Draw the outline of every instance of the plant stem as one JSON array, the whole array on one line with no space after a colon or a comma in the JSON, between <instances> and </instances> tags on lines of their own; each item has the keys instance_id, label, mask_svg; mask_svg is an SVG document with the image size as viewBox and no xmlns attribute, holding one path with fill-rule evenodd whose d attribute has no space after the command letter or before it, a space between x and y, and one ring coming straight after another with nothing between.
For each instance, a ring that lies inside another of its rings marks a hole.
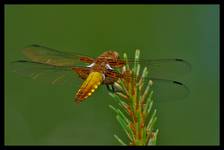
<instances>
[{"instance_id":1,"label":"plant stem","mask_svg":"<svg viewBox=\"0 0 224 150\"><path fill-rule=\"evenodd\" d=\"M127 144L116 135L114 136L120 144L125 145L156 145L157 137L158 133L158 129L154 129L155 124L157 120L156 109L154 109L153 114L150 116L151 111L153 103L152 97L154 92L151 90L152 82L151 80L147 81L145 80L148 76L148 70L145 66L140 76L140 66L139 62L140 54L140 50L136 50L134 65L131 69L128 63L128 59L126 54L124 54L124 60L126 61L126 65L122 69L123 78L119 79L114 86L115 88L122 89L121 91L117 91L109 94L117 101L119 107L117 108L111 105L109 107L116 112L116 118L119 123L126 134L129 140Z\"/></svg>"}]
</instances>

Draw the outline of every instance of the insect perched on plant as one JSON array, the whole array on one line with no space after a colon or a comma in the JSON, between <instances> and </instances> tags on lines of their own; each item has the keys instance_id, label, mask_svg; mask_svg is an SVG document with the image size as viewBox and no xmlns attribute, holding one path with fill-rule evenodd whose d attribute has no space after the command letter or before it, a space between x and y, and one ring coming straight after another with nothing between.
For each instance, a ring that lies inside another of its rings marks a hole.
<instances>
[{"instance_id":1,"label":"insect perched on plant","mask_svg":"<svg viewBox=\"0 0 224 150\"><path fill-rule=\"evenodd\" d=\"M114 84L118 79L123 78L134 78L133 76L129 76L118 71L123 67L126 63L130 64L134 62L134 59L128 59L128 63L124 60L119 58L118 52L114 51L106 51L100 55L96 59L87 56L72 52L63 52L43 46L37 45L32 45L23 49L23 52L29 60L19 60L12 63L14 67L14 71L31 77L34 79L49 75L51 76L49 78L52 84L59 82L65 82L66 80L72 83L78 80L74 74L75 73L84 81L79 89L75 95L76 102L81 102L91 95L101 84L105 84L108 90L115 92L116 90ZM139 60L139 63L149 67L150 73L151 78L146 78L145 81L152 80L155 86L155 88L158 87L158 93L159 99L163 99L163 98L172 100L181 98L185 97L188 93L187 87L183 84L179 82L171 80L160 78L164 75L166 76L184 73L190 69L189 63L182 59L158 59L152 60L146 59L144 60ZM89 64L86 66L81 66L77 65L81 62ZM69 80L69 74L73 81ZM161 91L164 87L166 91Z\"/></svg>"}]
</instances>

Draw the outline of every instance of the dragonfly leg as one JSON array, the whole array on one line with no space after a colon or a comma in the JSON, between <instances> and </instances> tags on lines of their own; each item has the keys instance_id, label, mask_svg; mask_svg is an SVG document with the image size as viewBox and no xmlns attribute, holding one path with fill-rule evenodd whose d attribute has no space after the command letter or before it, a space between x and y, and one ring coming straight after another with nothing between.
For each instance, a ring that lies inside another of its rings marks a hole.
<instances>
[{"instance_id":1,"label":"dragonfly leg","mask_svg":"<svg viewBox=\"0 0 224 150\"><path fill-rule=\"evenodd\" d=\"M109 92L115 93L114 85L112 84L106 84L106 86Z\"/></svg>"}]
</instances>

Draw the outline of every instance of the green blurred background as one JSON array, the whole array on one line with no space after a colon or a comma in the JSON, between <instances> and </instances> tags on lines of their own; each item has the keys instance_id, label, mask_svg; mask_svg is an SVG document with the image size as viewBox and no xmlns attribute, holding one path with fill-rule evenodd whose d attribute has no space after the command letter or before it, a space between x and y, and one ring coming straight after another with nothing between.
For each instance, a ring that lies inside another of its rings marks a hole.
<instances>
[{"instance_id":1,"label":"green blurred background","mask_svg":"<svg viewBox=\"0 0 224 150\"><path fill-rule=\"evenodd\" d=\"M109 49L114 49L121 53L125 52L133 56L135 49L139 48L143 58L172 58L174 57L186 59L192 64L192 71L188 74L178 79L186 83L191 91L190 95L183 101L165 103L161 103L157 108L159 112L157 126L160 131L158 139L158 145L219 145L219 26L219 5L5 5L5 144L10 145L41 145L45 144L50 145L120 145L112 135L117 134L121 137L125 138L124 134L115 118L114 112L107 106L114 102L103 85L96 93L83 103L78 105L72 101L77 88L73 85L67 85L55 86L20 76L10 71L8 62L23 58L21 51L22 47L32 44L39 44L65 51L75 51L95 57Z\"/></svg>"}]
</instances>

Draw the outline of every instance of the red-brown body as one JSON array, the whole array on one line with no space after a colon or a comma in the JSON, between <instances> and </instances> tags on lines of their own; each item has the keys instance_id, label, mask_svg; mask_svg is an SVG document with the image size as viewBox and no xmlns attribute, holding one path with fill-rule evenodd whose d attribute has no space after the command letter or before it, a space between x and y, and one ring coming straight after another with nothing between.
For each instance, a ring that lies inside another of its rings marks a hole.
<instances>
[{"instance_id":1,"label":"red-brown body","mask_svg":"<svg viewBox=\"0 0 224 150\"><path fill-rule=\"evenodd\" d=\"M86 62L92 64L88 67L79 67L71 68L77 73L78 73L81 78L85 80L76 94L75 98L77 102L81 102L82 101L88 97L97 89L100 84L112 84L118 80L122 75L112 70L113 67L119 68L123 67L125 63L124 61L119 59L119 54L115 51L106 51L94 60L94 59L83 57L80 58L80 61Z\"/></svg>"}]
</instances>

